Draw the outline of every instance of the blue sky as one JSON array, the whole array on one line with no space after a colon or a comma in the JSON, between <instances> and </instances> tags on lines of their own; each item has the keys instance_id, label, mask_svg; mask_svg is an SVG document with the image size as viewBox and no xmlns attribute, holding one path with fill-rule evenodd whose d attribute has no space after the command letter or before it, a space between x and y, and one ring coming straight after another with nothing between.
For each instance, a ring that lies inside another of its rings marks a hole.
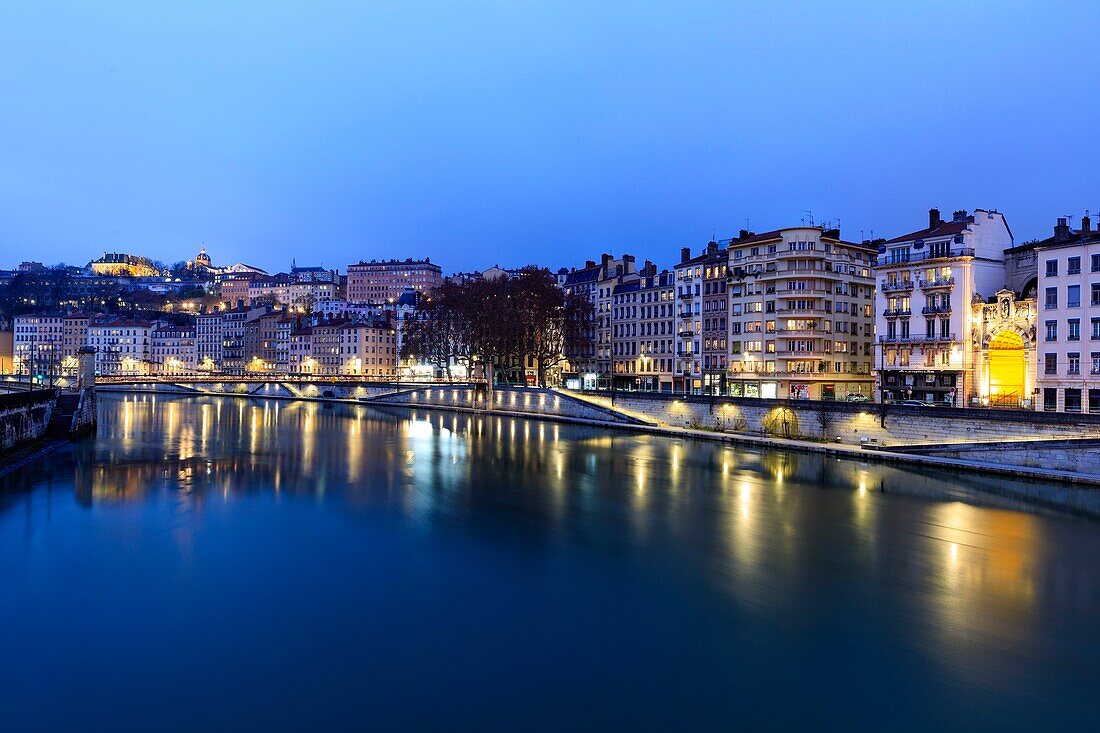
<instances>
[{"instance_id":1,"label":"blue sky","mask_svg":"<svg viewBox=\"0 0 1100 733\"><path fill-rule=\"evenodd\" d=\"M670 266L682 246L700 247L712 236L798 224L809 210L818 221L840 221L845 238L898 233L919 227L929 207L1004 210L1019 241L1048 233L1056 216L1099 209L1100 97L1095 40L1100 32L1100 3L919 3L554 2L406 3L180 3L173 9L137 3L4 3L0 32L0 267L28 258L81 264L107 250L136 252L168 261L189 257L204 240L217 263L243 260L277 271L297 262L342 267L361 258L428 255L447 271L534 262L554 266L576 264L603 251L632 252Z\"/></svg>"}]
</instances>

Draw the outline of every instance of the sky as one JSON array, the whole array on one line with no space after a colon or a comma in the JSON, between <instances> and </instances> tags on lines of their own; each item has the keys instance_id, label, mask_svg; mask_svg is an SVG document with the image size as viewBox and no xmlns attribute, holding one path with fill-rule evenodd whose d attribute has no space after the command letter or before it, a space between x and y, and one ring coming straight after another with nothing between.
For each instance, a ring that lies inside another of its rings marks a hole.
<instances>
[{"instance_id":1,"label":"sky","mask_svg":"<svg viewBox=\"0 0 1100 733\"><path fill-rule=\"evenodd\" d=\"M700 249L711 238L814 221L840 225L844 239L900 234L922 227L928 209L995 208L1004 211L1018 242L1049 234L1056 217L1100 211L1100 55L1100 2L570 2L305 2L69 3L0 2L0 268L28 259L81 265L107 251L131 252L170 262L192 257L204 241L216 265L242 261L275 271L304 264L341 268L360 259L428 256L447 272L532 263L558 268L625 251L670 267L683 246Z\"/></svg>"}]
</instances>

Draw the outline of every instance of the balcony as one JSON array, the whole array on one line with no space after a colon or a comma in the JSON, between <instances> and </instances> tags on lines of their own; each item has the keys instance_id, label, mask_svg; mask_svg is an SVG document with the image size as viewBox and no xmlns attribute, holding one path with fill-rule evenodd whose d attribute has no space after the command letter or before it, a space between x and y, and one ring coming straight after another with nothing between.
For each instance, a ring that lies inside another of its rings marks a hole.
<instances>
[{"instance_id":1,"label":"balcony","mask_svg":"<svg viewBox=\"0 0 1100 733\"><path fill-rule=\"evenodd\" d=\"M948 277L937 278L930 280L920 279L920 287L925 290L943 288L950 288L954 286L955 282L955 278L952 276Z\"/></svg>"},{"instance_id":2,"label":"balcony","mask_svg":"<svg viewBox=\"0 0 1100 733\"><path fill-rule=\"evenodd\" d=\"M689 310L684 312L678 313L678 317L682 320L691 320L694 316Z\"/></svg>"},{"instance_id":3,"label":"balcony","mask_svg":"<svg viewBox=\"0 0 1100 733\"><path fill-rule=\"evenodd\" d=\"M784 336L788 336L792 337L797 336L817 336L815 337L831 336L831 334L827 334L820 328L815 327L813 328L805 328L787 329L781 328L777 329L777 333Z\"/></svg>"},{"instance_id":4,"label":"balcony","mask_svg":"<svg viewBox=\"0 0 1100 733\"><path fill-rule=\"evenodd\" d=\"M811 306L797 307L784 308L782 307L776 308L775 313L785 315L812 315L819 316L830 315L832 314L823 307Z\"/></svg>"},{"instance_id":5,"label":"balcony","mask_svg":"<svg viewBox=\"0 0 1100 733\"><path fill-rule=\"evenodd\" d=\"M777 294L782 297L803 297L826 296L830 296L834 293L827 289L791 289L779 288Z\"/></svg>"},{"instance_id":6,"label":"balcony","mask_svg":"<svg viewBox=\"0 0 1100 733\"><path fill-rule=\"evenodd\" d=\"M936 259L946 259L962 257L972 257L976 254L973 247L957 247L945 251L938 249L934 251L919 251L902 254L886 253L878 257L875 263L876 267L905 264Z\"/></svg>"},{"instance_id":7,"label":"balcony","mask_svg":"<svg viewBox=\"0 0 1100 733\"><path fill-rule=\"evenodd\" d=\"M689 292L680 292L677 297L682 300L692 300L694 296Z\"/></svg>"},{"instance_id":8,"label":"balcony","mask_svg":"<svg viewBox=\"0 0 1100 733\"><path fill-rule=\"evenodd\" d=\"M887 317L892 317L911 316L911 309L907 308L898 308L894 309L888 308L883 311L883 315Z\"/></svg>"},{"instance_id":9,"label":"balcony","mask_svg":"<svg viewBox=\"0 0 1100 733\"><path fill-rule=\"evenodd\" d=\"M953 311L950 305L943 305L939 306L924 306L921 311L923 315L930 315L949 314Z\"/></svg>"},{"instance_id":10,"label":"balcony","mask_svg":"<svg viewBox=\"0 0 1100 733\"><path fill-rule=\"evenodd\" d=\"M677 335L681 338L693 338L695 334L692 330L688 329L680 329Z\"/></svg>"},{"instance_id":11,"label":"balcony","mask_svg":"<svg viewBox=\"0 0 1100 733\"><path fill-rule=\"evenodd\" d=\"M896 292L903 292L912 291L914 287L913 281L909 280L904 280L892 283L884 280L880 285L880 290L885 293Z\"/></svg>"},{"instance_id":12,"label":"balcony","mask_svg":"<svg viewBox=\"0 0 1100 733\"><path fill-rule=\"evenodd\" d=\"M945 343L957 341L956 334L950 333L951 334L930 335L884 336L880 336L878 340L879 344L896 344L919 343Z\"/></svg>"}]
</instances>

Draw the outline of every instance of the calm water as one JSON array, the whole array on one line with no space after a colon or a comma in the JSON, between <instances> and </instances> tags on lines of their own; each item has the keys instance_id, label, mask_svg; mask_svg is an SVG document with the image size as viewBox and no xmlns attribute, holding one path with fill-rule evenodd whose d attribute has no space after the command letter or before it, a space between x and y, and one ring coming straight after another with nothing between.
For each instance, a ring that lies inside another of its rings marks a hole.
<instances>
[{"instance_id":1,"label":"calm water","mask_svg":"<svg viewBox=\"0 0 1100 733\"><path fill-rule=\"evenodd\" d=\"M930 728L1093 729L1100 658L1100 524L1079 518L1029 512L976 494L966 480L793 453L767 452L547 423L267 401L139 396L103 399L99 435L0 479L0 729L22 730L645 729L783 728L913 730Z\"/></svg>"}]
</instances>

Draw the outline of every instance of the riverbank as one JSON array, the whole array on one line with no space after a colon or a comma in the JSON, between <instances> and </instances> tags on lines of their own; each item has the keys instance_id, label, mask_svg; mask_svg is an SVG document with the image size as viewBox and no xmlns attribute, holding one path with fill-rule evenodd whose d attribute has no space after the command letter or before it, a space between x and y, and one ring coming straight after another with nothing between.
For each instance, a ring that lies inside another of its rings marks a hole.
<instances>
[{"instance_id":1,"label":"riverbank","mask_svg":"<svg viewBox=\"0 0 1100 733\"><path fill-rule=\"evenodd\" d=\"M779 437L647 423L630 414L623 420L599 417L614 410L604 405L591 405L602 413L568 414L562 405L538 399L538 395L565 397L570 410L583 401L572 395L546 390L497 390L498 404L517 403L521 409L477 407L474 396L467 400L463 389L433 386L366 398L306 397L278 394L224 392L209 396L295 400L416 410L443 411L509 418L540 419L686 439L711 441L769 449L816 453L859 462L889 464L924 470L944 471L959 475L976 474L1020 479L1029 483L992 484L982 490L1006 497L1100 518L1100 475L1029 466L1015 466L1001 463L926 455L816 440ZM102 386L103 392L171 394L163 389ZM181 391L180 396L200 396L204 393ZM526 399L512 400L514 394L522 394ZM522 410L525 401L530 407Z\"/></svg>"}]
</instances>

